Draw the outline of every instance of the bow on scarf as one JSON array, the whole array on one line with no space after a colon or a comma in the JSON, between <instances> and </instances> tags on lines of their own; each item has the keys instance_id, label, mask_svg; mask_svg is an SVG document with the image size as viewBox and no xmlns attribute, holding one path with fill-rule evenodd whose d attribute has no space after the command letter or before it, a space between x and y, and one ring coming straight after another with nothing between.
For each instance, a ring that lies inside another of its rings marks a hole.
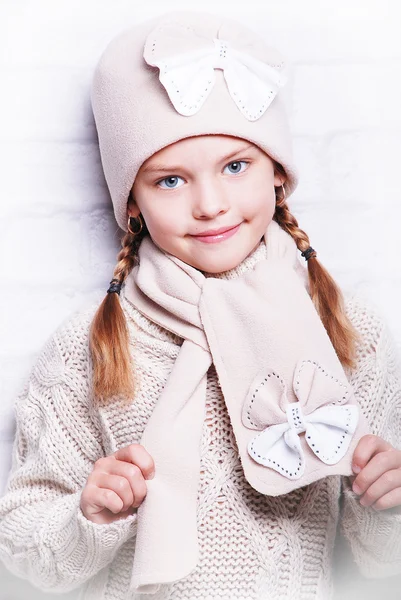
<instances>
[{"instance_id":1,"label":"bow on scarf","mask_svg":"<svg viewBox=\"0 0 401 600\"><path fill-rule=\"evenodd\" d=\"M258 463L273 469L290 479L298 479L303 475L305 468L305 458L299 435L305 431L305 440L312 452L323 462L330 465L336 464L346 453L358 423L358 406L345 404L351 392L350 388L328 373L314 361L303 360L298 363L294 377L293 386L298 402L288 402L286 386L284 381L277 372L271 369L266 369L255 378L243 407L242 420L246 427L263 431L249 441L247 449L251 457ZM276 423L266 427L266 423Z\"/></svg>"},{"instance_id":2,"label":"bow on scarf","mask_svg":"<svg viewBox=\"0 0 401 600\"><path fill-rule=\"evenodd\" d=\"M149 65L159 67L159 78L166 90L175 110L185 116L190 116L198 112L213 88L216 78L214 69L222 69L229 93L241 113L250 121L254 121L261 117L276 96L279 88L287 82L287 77L276 68L248 53L238 50L226 40L215 38L209 39L196 33L193 28L172 22L158 27L148 36L144 50L144 59ZM281 67L285 63L281 62L276 67Z\"/></svg>"}]
</instances>

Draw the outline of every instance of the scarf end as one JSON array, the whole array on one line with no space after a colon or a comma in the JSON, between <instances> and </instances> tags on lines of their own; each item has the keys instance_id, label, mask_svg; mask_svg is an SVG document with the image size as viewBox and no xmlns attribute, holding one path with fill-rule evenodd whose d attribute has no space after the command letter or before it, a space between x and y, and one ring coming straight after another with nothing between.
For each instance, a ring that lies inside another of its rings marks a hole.
<instances>
[{"instance_id":1,"label":"scarf end","mask_svg":"<svg viewBox=\"0 0 401 600\"><path fill-rule=\"evenodd\" d=\"M157 573L145 574L136 572L135 567L135 560L134 563L134 568L129 588L129 592L133 594L141 594L152 595L157 593L163 584L167 585L183 579L192 573L197 568L197 558L191 565L187 565L174 574L170 573L161 574ZM152 583L144 583L145 579L152 581Z\"/></svg>"},{"instance_id":2,"label":"scarf end","mask_svg":"<svg viewBox=\"0 0 401 600\"><path fill-rule=\"evenodd\" d=\"M136 585L135 583L131 583L129 591L133 594L144 594L151 595L156 594L159 590L161 586L160 584L152 584Z\"/></svg>"}]
</instances>

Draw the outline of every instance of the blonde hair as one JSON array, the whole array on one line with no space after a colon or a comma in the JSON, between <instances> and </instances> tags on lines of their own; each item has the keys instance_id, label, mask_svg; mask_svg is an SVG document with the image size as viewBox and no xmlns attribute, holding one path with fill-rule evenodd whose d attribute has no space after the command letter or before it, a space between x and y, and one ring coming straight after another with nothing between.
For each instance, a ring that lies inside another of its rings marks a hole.
<instances>
[{"instance_id":1,"label":"blonde hair","mask_svg":"<svg viewBox=\"0 0 401 600\"><path fill-rule=\"evenodd\" d=\"M130 402L135 394L135 385L132 361L129 345L129 334L125 316L117 293L107 293L96 313L91 324L89 342L93 366L93 393L96 403L107 402L116 396L121 396ZM355 368L356 343L360 336L346 314L342 292L328 272L313 253L307 262L310 296L343 367ZM126 233L122 239L122 248L118 255L113 277L122 284L137 262L138 250L143 237L149 234L145 224L139 234ZM301 252L306 251L310 244L307 234L299 228L297 220L290 212L284 196L278 196L278 187L276 193L276 207L274 219L282 228L290 234ZM281 175L284 183L286 178L285 169L274 160L275 173Z\"/></svg>"}]
</instances>

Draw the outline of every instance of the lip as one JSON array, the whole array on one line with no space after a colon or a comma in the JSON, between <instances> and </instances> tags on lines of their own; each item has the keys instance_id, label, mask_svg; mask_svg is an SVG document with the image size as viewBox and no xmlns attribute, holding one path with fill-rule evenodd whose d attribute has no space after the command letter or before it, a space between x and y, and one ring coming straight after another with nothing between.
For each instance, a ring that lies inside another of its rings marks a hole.
<instances>
[{"instance_id":1,"label":"lip","mask_svg":"<svg viewBox=\"0 0 401 600\"><path fill-rule=\"evenodd\" d=\"M207 243L213 243L222 241L232 236L237 232L239 228L242 223L240 223L231 227L223 227L218 229L210 230L196 235L190 236L200 241Z\"/></svg>"},{"instance_id":2,"label":"lip","mask_svg":"<svg viewBox=\"0 0 401 600\"><path fill-rule=\"evenodd\" d=\"M239 225L235 225L233 226L228 226L217 229L213 229L196 234L197 235L193 237L195 237L212 236L221 234L234 228L238 226Z\"/></svg>"}]
</instances>

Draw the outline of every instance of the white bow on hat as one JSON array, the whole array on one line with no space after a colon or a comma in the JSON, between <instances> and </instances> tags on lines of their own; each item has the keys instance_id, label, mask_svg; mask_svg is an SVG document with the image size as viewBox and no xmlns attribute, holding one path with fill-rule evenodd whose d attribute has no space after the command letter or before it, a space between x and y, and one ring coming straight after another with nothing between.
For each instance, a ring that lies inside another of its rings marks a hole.
<instances>
[{"instance_id":1,"label":"white bow on hat","mask_svg":"<svg viewBox=\"0 0 401 600\"><path fill-rule=\"evenodd\" d=\"M288 402L285 382L275 370L267 369L258 375L252 385L243 408L242 419L246 428L264 430L249 441L248 452L255 461L262 465L270 467L289 479L298 479L303 475L305 468L305 458L299 434L305 432L305 440L311 450L320 460L329 465L336 464L346 453L358 423L358 406L346 404L350 390L315 362L303 360L299 363L295 372L293 383L294 391L299 400L295 402ZM319 406L322 401L322 392L326 397L327 403L314 410L314 406ZM266 427L266 422L283 421Z\"/></svg>"},{"instance_id":2,"label":"white bow on hat","mask_svg":"<svg viewBox=\"0 0 401 600\"><path fill-rule=\"evenodd\" d=\"M250 121L254 121L261 117L275 97L278 91L287 81L287 77L276 68L250 54L234 48L232 44L226 40L215 38L209 39L196 33L194 29L173 22L157 28L148 36L144 51L144 58L149 65L158 67L160 71L159 78L166 90L175 110L185 116L190 116L198 112L211 92L216 80L215 69L222 69L229 93L241 113ZM283 63L274 66L282 67Z\"/></svg>"}]
</instances>

